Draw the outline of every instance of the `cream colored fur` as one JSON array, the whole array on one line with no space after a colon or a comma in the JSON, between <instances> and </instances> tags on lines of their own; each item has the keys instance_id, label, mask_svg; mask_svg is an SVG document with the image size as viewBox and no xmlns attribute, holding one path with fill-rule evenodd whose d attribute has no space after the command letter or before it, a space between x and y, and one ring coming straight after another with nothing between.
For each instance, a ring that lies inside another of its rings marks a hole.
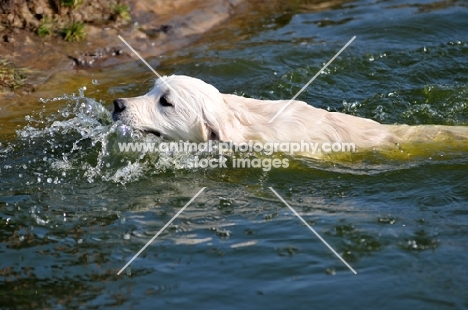
<instances>
[{"instance_id":1,"label":"cream colored fur","mask_svg":"<svg viewBox=\"0 0 468 310\"><path fill-rule=\"evenodd\" d=\"M173 140L186 140L194 142L200 142L211 140L231 141L237 143L252 141L269 142L298 142L303 141L321 143L333 143L337 142L354 143L358 150L394 148L396 144L404 142L431 140L438 137L460 139L468 139L468 127L427 125L421 126L393 125L384 125L372 120L316 108L301 101L293 101L273 122L269 122L288 100L257 100L229 94L222 94L213 86L195 78L185 76L171 75L157 80L155 86L148 94L139 97L115 99L113 118L142 131L152 132Z\"/></svg>"}]
</instances>

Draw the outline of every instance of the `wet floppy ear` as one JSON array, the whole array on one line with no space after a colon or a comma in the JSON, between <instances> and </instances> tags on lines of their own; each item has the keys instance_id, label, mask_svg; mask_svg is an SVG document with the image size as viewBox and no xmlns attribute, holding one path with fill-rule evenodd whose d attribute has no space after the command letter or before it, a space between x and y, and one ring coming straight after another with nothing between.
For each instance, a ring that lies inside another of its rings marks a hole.
<instances>
[{"instance_id":1,"label":"wet floppy ear","mask_svg":"<svg viewBox=\"0 0 468 310\"><path fill-rule=\"evenodd\" d=\"M219 117L213 110L212 102L208 101L209 102L203 102L201 109L201 118L203 122L202 126L204 125L206 129L206 136L207 140L222 140L223 138L221 133L222 131L220 120L218 119Z\"/></svg>"}]
</instances>

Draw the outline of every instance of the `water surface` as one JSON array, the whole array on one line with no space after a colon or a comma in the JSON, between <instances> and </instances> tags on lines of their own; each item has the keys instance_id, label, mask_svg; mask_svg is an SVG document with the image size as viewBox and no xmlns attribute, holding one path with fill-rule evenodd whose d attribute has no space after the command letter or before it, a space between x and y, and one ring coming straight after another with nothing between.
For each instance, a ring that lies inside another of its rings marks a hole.
<instances>
[{"instance_id":1,"label":"water surface","mask_svg":"<svg viewBox=\"0 0 468 310\"><path fill-rule=\"evenodd\" d=\"M468 190L466 145L459 141L403 148L397 157L371 153L344 160L331 157L321 161L288 156L290 166L285 169L191 169L185 164L190 157L211 158L213 153L119 153L118 142L160 142L156 137L143 135L110 119L113 98L141 95L151 88L155 76L142 64L136 62L100 70L58 74L32 98L25 97L2 105L0 157L0 274L1 308L166 308L259 309L311 308L322 309L376 308L387 309L467 309ZM201 78L224 92L264 99L290 99L353 35L358 38L299 98L314 106L373 119L382 123L468 125L467 6L463 1L364 1L341 1L322 8L314 0L266 9L259 5L189 47L148 61L162 74L183 74ZM358 272L356 276L330 252L270 190L271 186ZM207 187L167 229L120 275L116 273L203 187Z\"/></svg>"}]
</instances>

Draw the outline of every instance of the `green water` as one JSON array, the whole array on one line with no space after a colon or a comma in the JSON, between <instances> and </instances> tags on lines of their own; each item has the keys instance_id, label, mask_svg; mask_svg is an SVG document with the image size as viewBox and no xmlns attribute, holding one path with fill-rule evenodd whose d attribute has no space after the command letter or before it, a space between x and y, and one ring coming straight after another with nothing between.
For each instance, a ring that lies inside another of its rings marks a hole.
<instances>
[{"instance_id":1,"label":"green water","mask_svg":"<svg viewBox=\"0 0 468 310\"><path fill-rule=\"evenodd\" d=\"M150 89L155 78L142 63L137 62L97 71L64 73L55 77L34 96L6 102L1 106L0 183L0 308L102 308L287 309L467 309L468 265L466 255L468 248L468 146L460 141L421 145L402 149L398 157L371 153L344 160L329 157L321 161L288 156L290 167L265 171L261 169L190 169L186 164L189 157L212 158L213 153L119 153L118 142L160 142L156 137L143 135L110 119L113 98L141 95ZM468 8L464 2L407 1L342 1L318 11L317 2L309 1L270 8L255 7L183 50L148 60L162 74L182 74L199 77L224 92L266 99L289 99L354 35L356 39L299 98L316 107L370 118L383 123L468 125ZM358 272L354 275L268 188L272 187ZM203 186L204 190L120 276L118 272Z\"/></svg>"}]
</instances>

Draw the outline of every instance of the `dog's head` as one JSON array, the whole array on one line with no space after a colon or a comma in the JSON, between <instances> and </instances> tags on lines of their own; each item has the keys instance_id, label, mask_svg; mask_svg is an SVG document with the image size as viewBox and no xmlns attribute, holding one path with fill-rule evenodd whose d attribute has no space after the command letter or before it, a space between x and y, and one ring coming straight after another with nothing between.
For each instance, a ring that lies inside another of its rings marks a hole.
<instances>
[{"instance_id":1,"label":"dog's head","mask_svg":"<svg viewBox=\"0 0 468 310\"><path fill-rule=\"evenodd\" d=\"M188 140L193 141L222 140L224 135L223 130L225 120L229 118L222 94L214 87L198 79L185 76L172 75L163 77L157 80L153 89L145 95L131 98L119 98L114 100L114 110L112 114L114 121L120 121L138 130L151 133L174 140Z\"/></svg>"}]
</instances>

